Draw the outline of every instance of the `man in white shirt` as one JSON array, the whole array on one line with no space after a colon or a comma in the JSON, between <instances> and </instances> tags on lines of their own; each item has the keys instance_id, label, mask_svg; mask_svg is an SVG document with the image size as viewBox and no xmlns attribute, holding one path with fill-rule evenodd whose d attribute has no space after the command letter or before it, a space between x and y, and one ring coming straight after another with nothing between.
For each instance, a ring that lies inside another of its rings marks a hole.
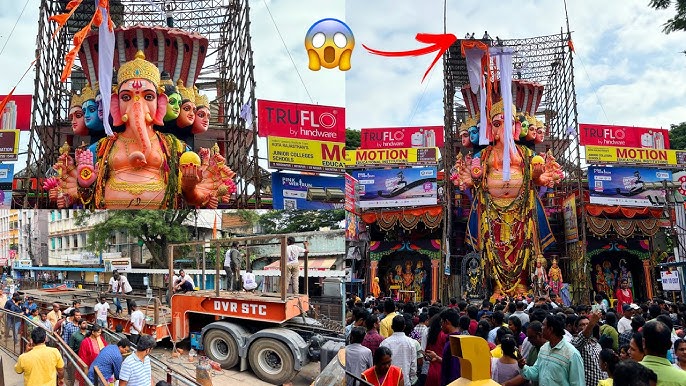
<instances>
[{"instance_id":1,"label":"man in white shirt","mask_svg":"<svg viewBox=\"0 0 686 386\"><path fill-rule=\"evenodd\" d=\"M193 281L191 277L187 275L183 269L179 271L179 277L175 285L175 292L186 292L195 290L195 286Z\"/></svg>"},{"instance_id":2,"label":"man in white shirt","mask_svg":"<svg viewBox=\"0 0 686 386\"><path fill-rule=\"evenodd\" d=\"M400 367L404 378L404 385L412 385L411 379L416 381L417 377L417 349L415 345L415 341L404 334L405 320L402 315L396 315L393 319L391 325L394 333L380 343L380 347L388 347L392 353L392 365Z\"/></svg>"},{"instance_id":3,"label":"man in white shirt","mask_svg":"<svg viewBox=\"0 0 686 386\"><path fill-rule=\"evenodd\" d=\"M309 242L307 241L303 241L304 248L297 245L295 245L295 237L288 237L287 240L286 256L287 263L286 278L287 282L291 287L290 293L299 293L299 263L298 258L301 253L305 253L305 259L307 257Z\"/></svg>"},{"instance_id":4,"label":"man in white shirt","mask_svg":"<svg viewBox=\"0 0 686 386\"><path fill-rule=\"evenodd\" d=\"M125 276L121 275L117 270L113 270L113 276L109 282L110 289L112 293L128 295L132 295L133 292L132 287ZM132 314L131 307L132 302L133 304L133 299L126 298L127 306L127 311L130 316ZM122 308L119 299L115 298L114 303L115 301L116 311L118 313L122 312Z\"/></svg>"},{"instance_id":5,"label":"man in white shirt","mask_svg":"<svg viewBox=\"0 0 686 386\"><path fill-rule=\"evenodd\" d=\"M100 326L104 328L108 327L107 317L110 309L110 305L106 301L105 297L103 295L100 299L100 303L98 303L94 306L94 310L96 314L96 323Z\"/></svg>"},{"instance_id":6,"label":"man in white shirt","mask_svg":"<svg viewBox=\"0 0 686 386\"><path fill-rule=\"evenodd\" d=\"M132 301L131 308L133 311L130 318L131 327L130 328L130 333L131 337L130 341L137 344L145 325L145 316L142 311L138 310L136 303Z\"/></svg>"},{"instance_id":7,"label":"man in white shirt","mask_svg":"<svg viewBox=\"0 0 686 386\"><path fill-rule=\"evenodd\" d=\"M244 274L242 275L243 279L243 289L246 291L250 292L254 291L257 287L257 283L255 277L256 276L252 273L252 269L253 268L249 267L248 268Z\"/></svg>"},{"instance_id":8,"label":"man in white shirt","mask_svg":"<svg viewBox=\"0 0 686 386\"><path fill-rule=\"evenodd\" d=\"M617 330L619 334L621 334L631 329L631 320L633 316L634 310L632 307L636 304L626 304L626 303L622 305L623 317L618 321L617 326ZM638 308L637 304L635 308Z\"/></svg>"}]
</instances>

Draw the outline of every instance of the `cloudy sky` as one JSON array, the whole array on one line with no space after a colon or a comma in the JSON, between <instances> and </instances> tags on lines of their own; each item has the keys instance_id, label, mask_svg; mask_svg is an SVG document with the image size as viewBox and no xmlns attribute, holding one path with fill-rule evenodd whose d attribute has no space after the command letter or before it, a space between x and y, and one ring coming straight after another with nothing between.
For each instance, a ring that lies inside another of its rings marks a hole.
<instances>
[{"instance_id":1,"label":"cloudy sky","mask_svg":"<svg viewBox=\"0 0 686 386\"><path fill-rule=\"evenodd\" d=\"M430 55L412 58L390 58L371 55L362 48L362 44L381 50L398 51L423 47L413 39L418 32L443 33L443 0L368 0L250 0L257 98L346 107L346 126L354 128L417 125L441 125L443 121L442 92L442 68L440 60L422 84L421 78L434 57ZM648 0L605 1L569 0L568 10L576 53L574 60L576 88L580 122L668 128L670 124L686 121L686 55L680 52L686 49L686 32L662 34L662 24L673 14L674 10L658 11L648 8ZM555 34L565 25L563 0L447 0L447 31L461 37L474 31L478 37L486 30L493 36L509 39ZM14 86L34 55L40 0L28 0L28 5L9 41L8 37L25 1L20 0L15 7L0 7L0 46L8 43L0 55L0 94L5 94ZM354 33L356 43L349 72L323 69L317 72L308 70L304 41L305 33L315 21L329 17L339 18L347 23ZM18 93L33 93L31 74L18 85Z\"/></svg>"}]
</instances>

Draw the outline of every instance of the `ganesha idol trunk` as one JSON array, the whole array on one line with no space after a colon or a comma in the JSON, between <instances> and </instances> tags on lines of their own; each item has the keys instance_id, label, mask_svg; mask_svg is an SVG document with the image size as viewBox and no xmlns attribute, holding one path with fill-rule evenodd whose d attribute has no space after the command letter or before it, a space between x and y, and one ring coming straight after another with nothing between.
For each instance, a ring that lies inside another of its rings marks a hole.
<instances>
[{"instance_id":1,"label":"ganesha idol trunk","mask_svg":"<svg viewBox=\"0 0 686 386\"><path fill-rule=\"evenodd\" d=\"M149 156L151 147L150 134L152 130L152 118L149 112L145 111L142 102L138 101L132 104L126 115L131 121L140 149L139 151L132 151L129 155L129 161L132 167L140 167L147 164L147 159Z\"/></svg>"}]
</instances>

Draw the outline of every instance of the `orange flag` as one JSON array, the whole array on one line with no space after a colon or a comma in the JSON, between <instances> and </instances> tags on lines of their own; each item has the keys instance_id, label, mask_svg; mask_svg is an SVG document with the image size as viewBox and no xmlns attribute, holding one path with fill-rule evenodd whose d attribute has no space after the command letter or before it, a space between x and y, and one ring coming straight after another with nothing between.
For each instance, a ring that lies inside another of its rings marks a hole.
<instances>
[{"instance_id":1,"label":"orange flag","mask_svg":"<svg viewBox=\"0 0 686 386\"><path fill-rule=\"evenodd\" d=\"M571 38L567 40L569 41L567 42L570 49L573 53L575 53L575 49L572 41Z\"/></svg>"},{"instance_id":2,"label":"orange flag","mask_svg":"<svg viewBox=\"0 0 686 386\"><path fill-rule=\"evenodd\" d=\"M0 103L0 118L1 120L4 113L4 109L11 97L16 88L16 85Z\"/></svg>"}]
</instances>

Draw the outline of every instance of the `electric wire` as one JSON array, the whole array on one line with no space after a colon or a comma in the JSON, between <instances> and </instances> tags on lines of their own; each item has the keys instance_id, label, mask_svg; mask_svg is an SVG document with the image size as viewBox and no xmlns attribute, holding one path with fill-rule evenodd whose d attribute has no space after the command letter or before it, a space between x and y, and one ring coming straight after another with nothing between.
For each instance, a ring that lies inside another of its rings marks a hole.
<instances>
[{"instance_id":1,"label":"electric wire","mask_svg":"<svg viewBox=\"0 0 686 386\"><path fill-rule=\"evenodd\" d=\"M24 12L30 0L26 0L25 4L20 13L6 40L3 46L0 50L0 56L1 56L5 49L12 36L19 21L23 15Z\"/></svg>"},{"instance_id":2,"label":"electric wire","mask_svg":"<svg viewBox=\"0 0 686 386\"><path fill-rule=\"evenodd\" d=\"M314 103L313 99L309 92L294 60L280 31L270 10L267 4L266 0L262 0L265 6L273 24L282 43L291 61L300 81L304 88L306 92L311 103L315 104Z\"/></svg>"}]
</instances>

